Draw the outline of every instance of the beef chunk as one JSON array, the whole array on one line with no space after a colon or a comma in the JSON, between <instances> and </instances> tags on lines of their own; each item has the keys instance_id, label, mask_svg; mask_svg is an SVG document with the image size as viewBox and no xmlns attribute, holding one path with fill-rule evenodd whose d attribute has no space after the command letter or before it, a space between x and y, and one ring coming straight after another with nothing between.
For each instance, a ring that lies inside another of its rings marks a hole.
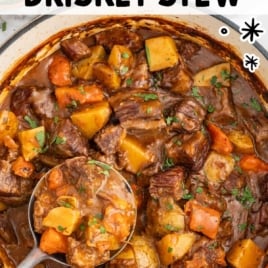
<instances>
[{"instance_id":1,"label":"beef chunk","mask_svg":"<svg viewBox=\"0 0 268 268\"><path fill-rule=\"evenodd\" d=\"M116 153L118 151L118 147L121 140L126 134L125 130L119 125L114 126L113 124L102 129L97 135L94 140L97 144L98 146L104 154L108 155Z\"/></svg>"},{"instance_id":2,"label":"beef chunk","mask_svg":"<svg viewBox=\"0 0 268 268\"><path fill-rule=\"evenodd\" d=\"M32 93L29 99L30 102L35 114L41 118L43 117L52 118L54 117L56 110L56 102L54 98L52 96L52 92L51 90L47 88L48 89L36 90L38 89L33 89Z\"/></svg>"},{"instance_id":3,"label":"beef chunk","mask_svg":"<svg viewBox=\"0 0 268 268\"><path fill-rule=\"evenodd\" d=\"M258 179L258 183L259 187L260 196L257 197L260 198L262 200L267 202L268 200L268 174L267 174L263 176Z\"/></svg>"},{"instance_id":4,"label":"beef chunk","mask_svg":"<svg viewBox=\"0 0 268 268\"><path fill-rule=\"evenodd\" d=\"M22 178L15 176L12 172L12 164L4 160L0 160L0 182L1 186L0 193L0 201L2 201L7 204L12 206L16 206L23 203L24 202L28 199L31 193L33 186L33 181L31 180L22 179Z\"/></svg>"},{"instance_id":5,"label":"beef chunk","mask_svg":"<svg viewBox=\"0 0 268 268\"><path fill-rule=\"evenodd\" d=\"M103 45L106 49L111 50L114 44L126 46L134 52L141 50L143 46L143 42L142 37L138 34L131 31L125 28L119 27L103 31L95 35L97 44Z\"/></svg>"},{"instance_id":6,"label":"beef chunk","mask_svg":"<svg viewBox=\"0 0 268 268\"><path fill-rule=\"evenodd\" d=\"M121 91L116 94L110 98L110 103L115 113L115 116L120 120L121 126L125 128L140 129L152 129L164 127L165 125L162 112L162 105L158 98L157 93L152 91L134 90L128 91Z\"/></svg>"},{"instance_id":7,"label":"beef chunk","mask_svg":"<svg viewBox=\"0 0 268 268\"><path fill-rule=\"evenodd\" d=\"M268 128L267 119L264 114L260 113L256 116L250 116L244 117L244 122L248 130L251 134L253 138L254 143L256 152L260 158L261 158L266 162L268 163Z\"/></svg>"},{"instance_id":8,"label":"beef chunk","mask_svg":"<svg viewBox=\"0 0 268 268\"><path fill-rule=\"evenodd\" d=\"M208 135L204 134L203 131L198 131L193 134L184 134L175 136L167 143L165 147L166 153L167 158L172 159L174 164L179 164L184 165L190 168L195 171L199 170L203 165L208 154L210 146L210 143Z\"/></svg>"},{"instance_id":9,"label":"beef chunk","mask_svg":"<svg viewBox=\"0 0 268 268\"><path fill-rule=\"evenodd\" d=\"M73 125L70 119L63 119L56 124L52 122L46 122L46 128L50 134L50 139L49 144L51 144L49 151L56 154L60 157L66 158L75 156L80 155L88 155L88 145L86 137L83 136L76 126Z\"/></svg>"},{"instance_id":10,"label":"beef chunk","mask_svg":"<svg viewBox=\"0 0 268 268\"><path fill-rule=\"evenodd\" d=\"M194 54L195 54L200 50L200 46L197 44L192 42L186 41L184 41L180 44L179 49L180 54L185 61L190 60Z\"/></svg>"},{"instance_id":11,"label":"beef chunk","mask_svg":"<svg viewBox=\"0 0 268 268\"><path fill-rule=\"evenodd\" d=\"M169 89L173 92L180 93L182 94L188 92L191 88L192 84L192 80L191 75L188 70L181 65L179 64L172 68L165 69L163 72L163 77L161 81L161 87Z\"/></svg>"},{"instance_id":12,"label":"beef chunk","mask_svg":"<svg viewBox=\"0 0 268 268\"><path fill-rule=\"evenodd\" d=\"M200 130L201 126L206 114L206 112L203 108L195 99L191 98L187 98L178 104L175 105L170 115L172 120L171 121L170 126L171 130L175 130L176 131L181 132L185 131L191 133Z\"/></svg>"},{"instance_id":13,"label":"beef chunk","mask_svg":"<svg viewBox=\"0 0 268 268\"><path fill-rule=\"evenodd\" d=\"M91 51L90 49L84 42L77 38L69 38L71 39L62 40L60 44L61 48L66 55L71 59L76 61L89 56L91 55Z\"/></svg>"},{"instance_id":14,"label":"beef chunk","mask_svg":"<svg viewBox=\"0 0 268 268\"><path fill-rule=\"evenodd\" d=\"M183 194L183 182L185 179L186 174L185 170L181 167L175 167L163 172L159 173L153 176L150 180L150 185L149 190L150 194L153 198L157 198L170 196L174 198L174 200L178 200L182 198Z\"/></svg>"}]
</instances>

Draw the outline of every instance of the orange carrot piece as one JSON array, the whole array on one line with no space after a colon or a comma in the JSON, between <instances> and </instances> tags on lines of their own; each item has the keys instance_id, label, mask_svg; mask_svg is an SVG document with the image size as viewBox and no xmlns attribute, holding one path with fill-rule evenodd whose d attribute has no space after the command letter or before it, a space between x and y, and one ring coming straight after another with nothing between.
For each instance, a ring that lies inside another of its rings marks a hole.
<instances>
[{"instance_id":1,"label":"orange carrot piece","mask_svg":"<svg viewBox=\"0 0 268 268\"><path fill-rule=\"evenodd\" d=\"M53 228L48 228L42 234L39 247L40 247L41 250L49 254L60 253L67 253L68 244L67 240L67 236L64 235L60 233Z\"/></svg>"},{"instance_id":2,"label":"orange carrot piece","mask_svg":"<svg viewBox=\"0 0 268 268\"><path fill-rule=\"evenodd\" d=\"M64 181L63 180L63 175L61 169L58 168L54 168L49 174L49 175L47 179L48 187L49 189L53 190L63 185Z\"/></svg>"},{"instance_id":3,"label":"orange carrot piece","mask_svg":"<svg viewBox=\"0 0 268 268\"><path fill-rule=\"evenodd\" d=\"M68 107L68 106L73 104L73 102L76 102L80 104L88 104L98 102L103 100L104 99L104 95L101 87L95 84L91 84L93 85L80 85L72 87L62 87L56 88L55 93L59 107L62 108Z\"/></svg>"},{"instance_id":4,"label":"orange carrot piece","mask_svg":"<svg viewBox=\"0 0 268 268\"><path fill-rule=\"evenodd\" d=\"M5 146L9 149L14 150L18 149L19 145L9 136L7 135L3 137L3 141Z\"/></svg>"},{"instance_id":5,"label":"orange carrot piece","mask_svg":"<svg viewBox=\"0 0 268 268\"><path fill-rule=\"evenodd\" d=\"M29 178L32 174L34 170L34 165L30 162L26 161L22 156L19 156L12 164L12 171L13 171L15 175L25 178Z\"/></svg>"},{"instance_id":6,"label":"orange carrot piece","mask_svg":"<svg viewBox=\"0 0 268 268\"><path fill-rule=\"evenodd\" d=\"M186 214L189 214L189 226L191 230L203 233L203 234L212 239L215 239L217 235L219 227L221 215L221 213L216 210L201 205L196 201L191 201L193 200L186 202L185 210Z\"/></svg>"},{"instance_id":7,"label":"orange carrot piece","mask_svg":"<svg viewBox=\"0 0 268 268\"><path fill-rule=\"evenodd\" d=\"M268 171L268 163L266 163L257 157L258 156L252 155L244 155L240 160L239 164L242 169L242 170L249 171L257 172L264 171Z\"/></svg>"},{"instance_id":8,"label":"orange carrot piece","mask_svg":"<svg viewBox=\"0 0 268 268\"><path fill-rule=\"evenodd\" d=\"M54 55L51 63L48 68L48 76L51 83L57 86L67 86L72 84L71 75L71 64L68 58L63 55L59 54L55 54L57 55Z\"/></svg>"},{"instance_id":9,"label":"orange carrot piece","mask_svg":"<svg viewBox=\"0 0 268 268\"><path fill-rule=\"evenodd\" d=\"M218 127L215 125L211 123L208 123L207 126L209 132L212 138L212 150L213 148L216 152L224 154L230 154L233 150L233 146L226 134Z\"/></svg>"}]
</instances>

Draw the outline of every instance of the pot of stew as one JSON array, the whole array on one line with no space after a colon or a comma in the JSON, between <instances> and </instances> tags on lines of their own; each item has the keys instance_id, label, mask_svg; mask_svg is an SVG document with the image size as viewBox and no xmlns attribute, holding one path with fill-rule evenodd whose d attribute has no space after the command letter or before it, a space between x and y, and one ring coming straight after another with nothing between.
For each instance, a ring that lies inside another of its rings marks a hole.
<instances>
[{"instance_id":1,"label":"pot of stew","mask_svg":"<svg viewBox=\"0 0 268 268\"><path fill-rule=\"evenodd\" d=\"M115 169L125 177L134 194L137 213L134 234L123 250L116 257L101 266L108 268L130 267L141 268L167 267L174 268L229 267L242 268L268 267L268 100L267 53L240 40L240 34L230 27L228 37L219 34L219 29L227 23L213 16L101 16L57 16L44 16L37 19L3 45L0 57L0 261L1 267L16 267L29 253L34 243L27 220L27 211L30 195L40 178L54 167L77 157L93 159ZM90 210L82 217L74 217L77 209L92 201L83 194L92 190L88 196L98 195L93 180L83 180L83 184L76 184L83 178L84 166L79 161L64 174L64 180L71 181L71 187L62 186L57 176L52 178L42 196L42 206L34 212L36 231L53 234L44 238L41 249L48 254L64 254L70 267L94 267L98 255L115 245L114 235L123 233L125 218L118 212L125 204L111 184L104 198L106 205ZM255 55L260 61L260 67L254 72L243 65L243 55ZM39 263L38 267L63 267L61 264L49 260ZM65 218L71 229L58 221L67 210L72 216ZM52 199L62 201L55 204L56 217L48 208ZM105 177L109 171L101 169L101 175ZM73 197L75 187L77 198Z\"/></svg>"}]
</instances>

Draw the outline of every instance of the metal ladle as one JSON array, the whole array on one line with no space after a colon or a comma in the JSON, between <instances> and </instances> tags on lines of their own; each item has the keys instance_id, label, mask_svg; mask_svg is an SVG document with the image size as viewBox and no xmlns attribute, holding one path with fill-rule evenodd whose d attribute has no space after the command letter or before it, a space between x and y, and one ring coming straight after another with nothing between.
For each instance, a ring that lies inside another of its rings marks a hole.
<instances>
[{"instance_id":1,"label":"metal ladle","mask_svg":"<svg viewBox=\"0 0 268 268\"><path fill-rule=\"evenodd\" d=\"M34 242L34 246L25 258L16 268L31 268L43 261L48 260L52 260L66 267L70 267L71 265L67 263L66 259L65 254L48 254L42 251L38 246L40 241L40 235L34 231L34 220L33 216L34 208L34 203L36 199L36 194L40 188L44 184L48 174L54 169L59 167L65 164L65 162L50 169L46 174L45 173L36 185L32 193L29 201L28 212L28 217L29 227L33 237ZM115 257L123 250L132 236L135 228L136 219L137 211L134 194L131 187L127 181L118 171L113 168L109 166L111 171L113 171L120 179L124 183L127 190L131 195L132 203L135 210L135 219L127 239L119 249L112 253L111 257L108 261L112 260ZM98 161L93 160L97 165L102 166L108 166L105 163ZM81 158L86 158L84 157L77 157L74 159ZM101 262L98 266L103 264Z\"/></svg>"}]
</instances>

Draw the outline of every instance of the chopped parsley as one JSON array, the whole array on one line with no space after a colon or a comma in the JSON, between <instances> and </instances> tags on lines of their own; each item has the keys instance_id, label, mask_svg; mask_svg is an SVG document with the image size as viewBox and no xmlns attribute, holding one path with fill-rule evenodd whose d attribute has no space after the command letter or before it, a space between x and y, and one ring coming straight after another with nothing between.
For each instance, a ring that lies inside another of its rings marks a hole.
<instances>
[{"instance_id":1,"label":"chopped parsley","mask_svg":"<svg viewBox=\"0 0 268 268\"><path fill-rule=\"evenodd\" d=\"M76 100L72 100L67 106L67 108L69 108L73 109L78 107L78 102Z\"/></svg>"},{"instance_id":2,"label":"chopped parsley","mask_svg":"<svg viewBox=\"0 0 268 268\"><path fill-rule=\"evenodd\" d=\"M208 249L214 249L218 247L218 242L216 241L214 241L208 245Z\"/></svg>"},{"instance_id":3,"label":"chopped parsley","mask_svg":"<svg viewBox=\"0 0 268 268\"><path fill-rule=\"evenodd\" d=\"M38 126L38 124L34 119L30 118L27 114L25 117L24 115L24 120L28 123L31 128L37 128Z\"/></svg>"},{"instance_id":4,"label":"chopped parsley","mask_svg":"<svg viewBox=\"0 0 268 268\"><path fill-rule=\"evenodd\" d=\"M57 225L57 230L61 232L62 232L67 229L65 228L67 227L64 227L60 225L58 227Z\"/></svg>"},{"instance_id":5,"label":"chopped parsley","mask_svg":"<svg viewBox=\"0 0 268 268\"><path fill-rule=\"evenodd\" d=\"M7 29L7 22L5 21L4 20L1 24L2 33L3 31L4 33Z\"/></svg>"},{"instance_id":6,"label":"chopped parsley","mask_svg":"<svg viewBox=\"0 0 268 268\"><path fill-rule=\"evenodd\" d=\"M85 193L86 192L86 188L82 185L80 185L78 189L78 191L81 195L81 193Z\"/></svg>"},{"instance_id":7,"label":"chopped parsley","mask_svg":"<svg viewBox=\"0 0 268 268\"><path fill-rule=\"evenodd\" d=\"M212 85L217 88L219 89L220 88L223 86L221 82L219 82L217 76L213 75L215 76L212 76L210 81L211 85Z\"/></svg>"},{"instance_id":8,"label":"chopped parsley","mask_svg":"<svg viewBox=\"0 0 268 268\"><path fill-rule=\"evenodd\" d=\"M174 208L173 204L171 203L167 203L166 205L166 209L169 211L173 210Z\"/></svg>"},{"instance_id":9,"label":"chopped parsley","mask_svg":"<svg viewBox=\"0 0 268 268\"><path fill-rule=\"evenodd\" d=\"M126 80L126 84L127 86L131 86L133 82L133 79L131 78L127 78Z\"/></svg>"},{"instance_id":10,"label":"chopped parsley","mask_svg":"<svg viewBox=\"0 0 268 268\"><path fill-rule=\"evenodd\" d=\"M244 231L247 229L247 223L241 223L243 224L239 224L238 227L239 231L243 232Z\"/></svg>"},{"instance_id":11,"label":"chopped parsley","mask_svg":"<svg viewBox=\"0 0 268 268\"><path fill-rule=\"evenodd\" d=\"M86 227L87 226L83 223L79 225L79 228L81 231L85 231Z\"/></svg>"},{"instance_id":12,"label":"chopped parsley","mask_svg":"<svg viewBox=\"0 0 268 268\"><path fill-rule=\"evenodd\" d=\"M253 196L251 191L247 185L245 188L240 190L236 188L232 189L232 194L244 207L249 208L255 201L254 197Z\"/></svg>"},{"instance_id":13,"label":"chopped parsley","mask_svg":"<svg viewBox=\"0 0 268 268\"><path fill-rule=\"evenodd\" d=\"M211 104L209 104L207 108L207 110L209 113L213 113L215 111L215 107Z\"/></svg>"},{"instance_id":14,"label":"chopped parsley","mask_svg":"<svg viewBox=\"0 0 268 268\"><path fill-rule=\"evenodd\" d=\"M73 207L69 202L61 200L59 204L60 205L67 208L73 208Z\"/></svg>"},{"instance_id":15,"label":"chopped parsley","mask_svg":"<svg viewBox=\"0 0 268 268\"><path fill-rule=\"evenodd\" d=\"M196 98L198 100L203 101L203 96L200 95L199 88L197 87L193 87L192 90L192 96Z\"/></svg>"},{"instance_id":16,"label":"chopped parsley","mask_svg":"<svg viewBox=\"0 0 268 268\"><path fill-rule=\"evenodd\" d=\"M127 59L131 56L126 52L124 52L121 54L121 58L126 59Z\"/></svg>"},{"instance_id":17,"label":"chopped parsley","mask_svg":"<svg viewBox=\"0 0 268 268\"><path fill-rule=\"evenodd\" d=\"M182 199L187 200L193 199L193 195L191 193L187 192L185 192L182 197Z\"/></svg>"},{"instance_id":18,"label":"chopped parsley","mask_svg":"<svg viewBox=\"0 0 268 268\"><path fill-rule=\"evenodd\" d=\"M65 144L66 142L66 137L64 137L56 136L54 140L54 143L57 145Z\"/></svg>"},{"instance_id":19,"label":"chopped parsley","mask_svg":"<svg viewBox=\"0 0 268 268\"><path fill-rule=\"evenodd\" d=\"M237 79L238 77L238 75L231 75L230 72L229 72L226 70L222 70L221 72L221 76L223 79L224 80L228 80L228 79L232 81Z\"/></svg>"},{"instance_id":20,"label":"chopped parsley","mask_svg":"<svg viewBox=\"0 0 268 268\"><path fill-rule=\"evenodd\" d=\"M84 94L85 96L86 92L83 85L80 85L78 88L78 89L83 96Z\"/></svg>"},{"instance_id":21,"label":"chopped parsley","mask_svg":"<svg viewBox=\"0 0 268 268\"><path fill-rule=\"evenodd\" d=\"M174 250L173 249L172 247L168 247L168 253L170 253Z\"/></svg>"},{"instance_id":22,"label":"chopped parsley","mask_svg":"<svg viewBox=\"0 0 268 268\"><path fill-rule=\"evenodd\" d=\"M251 99L250 97L250 107L257 111L257 112L261 112L262 111L262 107L258 100L256 98L252 97Z\"/></svg>"},{"instance_id":23,"label":"chopped parsley","mask_svg":"<svg viewBox=\"0 0 268 268\"><path fill-rule=\"evenodd\" d=\"M174 162L172 158L169 158L167 157L164 162L163 165L163 169L165 170L174 166Z\"/></svg>"},{"instance_id":24,"label":"chopped parsley","mask_svg":"<svg viewBox=\"0 0 268 268\"><path fill-rule=\"evenodd\" d=\"M100 228L100 232L101 234L105 234L106 232L106 231L105 227L101 226Z\"/></svg>"},{"instance_id":25,"label":"chopped parsley","mask_svg":"<svg viewBox=\"0 0 268 268\"><path fill-rule=\"evenodd\" d=\"M152 107L148 107L146 110L146 113L149 114L152 112Z\"/></svg>"},{"instance_id":26,"label":"chopped parsley","mask_svg":"<svg viewBox=\"0 0 268 268\"><path fill-rule=\"evenodd\" d=\"M166 224L164 227L166 230L171 231L178 231L179 229L179 228L174 226L170 224Z\"/></svg>"},{"instance_id":27,"label":"chopped parsley","mask_svg":"<svg viewBox=\"0 0 268 268\"><path fill-rule=\"evenodd\" d=\"M98 161L92 159L87 162L87 163L92 165L96 165L102 168L104 170L100 171L100 174L104 174L105 176L109 176L109 172L111 169L112 168L108 165L104 163L102 163Z\"/></svg>"},{"instance_id":28,"label":"chopped parsley","mask_svg":"<svg viewBox=\"0 0 268 268\"><path fill-rule=\"evenodd\" d=\"M177 117L173 116L167 116L169 117L165 118L166 124L169 125L170 125L174 122L179 122L179 119Z\"/></svg>"},{"instance_id":29,"label":"chopped parsley","mask_svg":"<svg viewBox=\"0 0 268 268\"><path fill-rule=\"evenodd\" d=\"M42 148L43 148L45 144L45 132L43 131L41 131L35 134L35 138L37 141L41 149Z\"/></svg>"},{"instance_id":30,"label":"chopped parsley","mask_svg":"<svg viewBox=\"0 0 268 268\"><path fill-rule=\"evenodd\" d=\"M203 192L203 188L199 186L198 188L197 186L196 193L200 193L199 194Z\"/></svg>"},{"instance_id":31,"label":"chopped parsley","mask_svg":"<svg viewBox=\"0 0 268 268\"><path fill-rule=\"evenodd\" d=\"M129 70L130 69L126 66L121 66L119 70L120 75L125 75Z\"/></svg>"},{"instance_id":32,"label":"chopped parsley","mask_svg":"<svg viewBox=\"0 0 268 268\"><path fill-rule=\"evenodd\" d=\"M158 95L154 93L137 93L135 94L134 95L134 96L142 98L144 101L156 100L158 99Z\"/></svg>"}]
</instances>

